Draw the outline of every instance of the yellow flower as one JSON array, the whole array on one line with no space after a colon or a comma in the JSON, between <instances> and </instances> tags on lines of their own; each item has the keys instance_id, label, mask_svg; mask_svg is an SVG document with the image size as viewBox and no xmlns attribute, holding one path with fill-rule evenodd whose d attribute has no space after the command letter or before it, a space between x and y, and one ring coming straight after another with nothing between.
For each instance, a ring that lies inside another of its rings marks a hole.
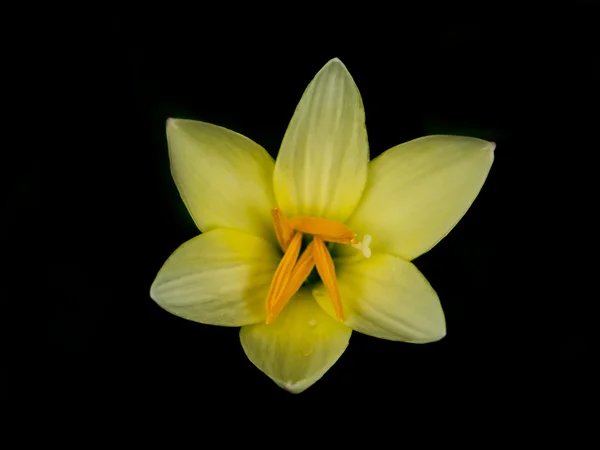
<instances>
[{"instance_id":1,"label":"yellow flower","mask_svg":"<svg viewBox=\"0 0 600 450\"><path fill-rule=\"evenodd\" d=\"M322 377L344 352L353 330L383 339L416 343L434 342L445 336L445 318L436 293L411 261L429 250L446 235L463 216L479 192L493 163L495 144L480 139L455 136L427 136L393 147L370 162L364 112L360 94L349 72L339 59L330 60L307 87L288 128L275 162L263 148L246 137L218 126L192 120L168 119L167 134L172 175L183 199L201 234L180 246L163 265L151 288L151 297L164 309L183 318L207 324L241 327L241 343L248 358L278 385L294 393L302 392Z\"/></svg>"}]
</instances>

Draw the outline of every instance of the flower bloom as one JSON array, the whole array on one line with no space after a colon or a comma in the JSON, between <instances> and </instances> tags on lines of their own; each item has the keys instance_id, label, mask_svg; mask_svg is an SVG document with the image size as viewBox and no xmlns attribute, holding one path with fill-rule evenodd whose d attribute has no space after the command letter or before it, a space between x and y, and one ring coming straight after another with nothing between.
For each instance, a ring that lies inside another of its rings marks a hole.
<instances>
[{"instance_id":1,"label":"flower bloom","mask_svg":"<svg viewBox=\"0 0 600 450\"><path fill-rule=\"evenodd\" d=\"M433 135L395 146L370 162L363 104L357 86L341 60L332 59L319 71L302 96L287 130L276 161L258 144L228 129L195 120L169 119L166 126L172 174L183 201L202 234L181 245L162 266L150 290L151 297L163 308L178 316L205 324L240 327L241 344L248 358L278 385L294 393L302 392L322 377L346 350L352 330L379 338L414 343L439 341L446 334L445 319L437 294L411 260L428 251L448 233L463 216L480 191L493 162L495 144L471 137Z\"/></svg>"}]
</instances>

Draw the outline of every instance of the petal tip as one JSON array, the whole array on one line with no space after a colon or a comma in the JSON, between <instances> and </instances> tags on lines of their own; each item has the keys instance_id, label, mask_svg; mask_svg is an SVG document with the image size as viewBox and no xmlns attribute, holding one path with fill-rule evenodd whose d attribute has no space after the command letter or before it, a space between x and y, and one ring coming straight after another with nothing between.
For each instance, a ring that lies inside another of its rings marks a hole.
<instances>
[{"instance_id":1,"label":"petal tip","mask_svg":"<svg viewBox=\"0 0 600 450\"><path fill-rule=\"evenodd\" d=\"M176 119L172 118L168 118L166 121L166 126L167 128L176 126Z\"/></svg>"},{"instance_id":2,"label":"petal tip","mask_svg":"<svg viewBox=\"0 0 600 450\"><path fill-rule=\"evenodd\" d=\"M156 293L157 287L157 280L155 277L155 279L152 283L149 290L149 295L152 300L156 302L157 302L157 291Z\"/></svg>"},{"instance_id":3,"label":"petal tip","mask_svg":"<svg viewBox=\"0 0 600 450\"><path fill-rule=\"evenodd\" d=\"M426 344L438 342L446 337L446 330L445 323L443 329L437 330L430 333L425 333L421 336L417 338L405 340L406 339L399 339L402 341L414 344Z\"/></svg>"},{"instance_id":4,"label":"petal tip","mask_svg":"<svg viewBox=\"0 0 600 450\"><path fill-rule=\"evenodd\" d=\"M301 381L299 382L276 382L281 388L288 392L292 394L299 394L303 392L309 387L311 386L311 384L307 384Z\"/></svg>"},{"instance_id":5,"label":"petal tip","mask_svg":"<svg viewBox=\"0 0 600 450\"><path fill-rule=\"evenodd\" d=\"M486 145L486 150L488 150L492 152L494 152L496 147L496 143L491 141L489 141L487 147Z\"/></svg>"},{"instance_id":6,"label":"petal tip","mask_svg":"<svg viewBox=\"0 0 600 450\"><path fill-rule=\"evenodd\" d=\"M327 62L323 68L336 67L336 66L342 69L347 70L346 66L345 65L338 57L334 57Z\"/></svg>"},{"instance_id":7,"label":"petal tip","mask_svg":"<svg viewBox=\"0 0 600 450\"><path fill-rule=\"evenodd\" d=\"M442 309L440 307L440 313L438 317L436 326L432 332L429 337L429 342L437 342L441 340L446 337L447 332L445 316Z\"/></svg>"},{"instance_id":8,"label":"petal tip","mask_svg":"<svg viewBox=\"0 0 600 450\"><path fill-rule=\"evenodd\" d=\"M291 393L295 393L294 385L291 383L283 383L282 385L283 389Z\"/></svg>"}]
</instances>

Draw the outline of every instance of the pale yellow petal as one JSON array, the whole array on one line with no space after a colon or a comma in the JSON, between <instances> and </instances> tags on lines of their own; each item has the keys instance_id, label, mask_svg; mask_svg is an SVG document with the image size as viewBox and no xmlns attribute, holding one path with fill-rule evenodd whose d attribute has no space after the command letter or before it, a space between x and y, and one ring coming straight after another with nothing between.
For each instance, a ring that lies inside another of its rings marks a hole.
<instances>
[{"instance_id":1,"label":"pale yellow petal","mask_svg":"<svg viewBox=\"0 0 600 450\"><path fill-rule=\"evenodd\" d=\"M324 313L312 297L310 290L303 287L291 300L272 324L260 324L242 327L240 337L243 348L250 361L281 387L293 393L302 392L320 379L339 358L347 347L352 330Z\"/></svg>"},{"instance_id":2,"label":"pale yellow petal","mask_svg":"<svg viewBox=\"0 0 600 450\"><path fill-rule=\"evenodd\" d=\"M358 203L366 181L368 160L368 147L364 109L359 91L349 72L340 60L336 58L328 62L315 77L306 90L298 105L284 137L276 163L274 178L275 195L279 205L289 217L301 215L321 217L341 221L348 218Z\"/></svg>"},{"instance_id":3,"label":"pale yellow petal","mask_svg":"<svg viewBox=\"0 0 600 450\"><path fill-rule=\"evenodd\" d=\"M217 229L193 238L178 248L168 259L159 272L151 288L150 295L161 307L175 315L201 323L226 326L239 326L264 321L266 316L265 301L271 279L280 260L280 252L274 245L260 238L237 230Z\"/></svg>"},{"instance_id":4,"label":"pale yellow petal","mask_svg":"<svg viewBox=\"0 0 600 450\"><path fill-rule=\"evenodd\" d=\"M422 274L413 264L395 256L375 253L371 258L341 259L336 260L336 268L338 275L338 285L346 319L344 323L356 331L379 338L397 341L424 343L436 341L445 336L446 331L444 314L436 293ZM323 309L332 317L336 316L326 290L321 284L313 289L313 295Z\"/></svg>"},{"instance_id":5,"label":"pale yellow petal","mask_svg":"<svg viewBox=\"0 0 600 450\"><path fill-rule=\"evenodd\" d=\"M222 127L198 121L178 119L169 119L167 126L167 134L172 174L181 196L199 229L204 232L219 228L231 228L245 231L275 242L271 216L271 210L275 204L272 187L274 164L272 157L259 145L244 136Z\"/></svg>"},{"instance_id":6,"label":"pale yellow petal","mask_svg":"<svg viewBox=\"0 0 600 450\"><path fill-rule=\"evenodd\" d=\"M447 235L469 208L483 186L494 159L494 143L470 137L435 135L420 138L397 146L387 151L372 161L369 168L369 178L361 201L347 224L355 232L372 236L372 252L390 253L411 260L426 252ZM356 252L352 248L337 245L340 254Z\"/></svg>"}]
</instances>

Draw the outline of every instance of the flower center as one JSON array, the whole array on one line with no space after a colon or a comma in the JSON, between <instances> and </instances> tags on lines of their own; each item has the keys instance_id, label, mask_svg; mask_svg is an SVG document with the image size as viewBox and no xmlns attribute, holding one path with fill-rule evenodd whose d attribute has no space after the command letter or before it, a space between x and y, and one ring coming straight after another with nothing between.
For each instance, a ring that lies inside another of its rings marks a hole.
<instances>
[{"instance_id":1,"label":"flower center","mask_svg":"<svg viewBox=\"0 0 600 450\"><path fill-rule=\"evenodd\" d=\"M332 302L337 318L341 321L345 320L333 261L325 242L331 242L350 245L362 251L367 259L370 255L369 245L371 238L367 235L362 243L356 240L356 234L342 223L322 218L299 216L287 219L284 213L278 208L273 208L272 213L275 232L284 254L272 280L266 302L267 317L266 324L272 323L287 303L300 288L315 266ZM300 256L302 238L305 233L314 237Z\"/></svg>"}]
</instances>

